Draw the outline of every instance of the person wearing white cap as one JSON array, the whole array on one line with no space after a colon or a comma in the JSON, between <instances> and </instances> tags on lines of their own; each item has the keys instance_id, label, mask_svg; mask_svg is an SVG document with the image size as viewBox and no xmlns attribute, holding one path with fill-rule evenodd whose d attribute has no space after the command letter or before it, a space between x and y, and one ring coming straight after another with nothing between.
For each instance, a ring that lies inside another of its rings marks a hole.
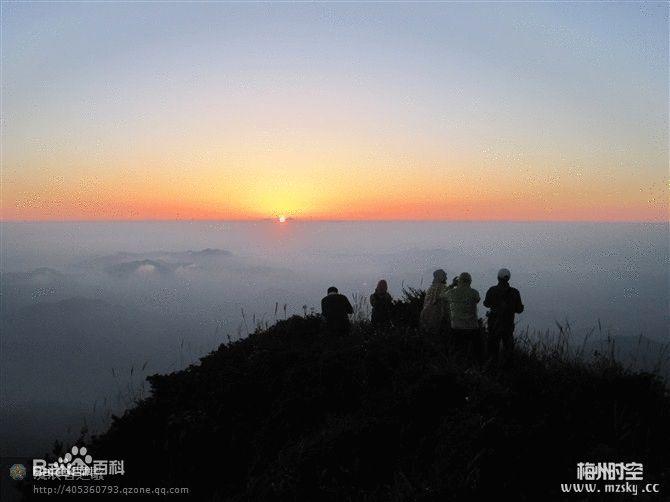
<instances>
[{"instance_id":1,"label":"person wearing white cap","mask_svg":"<svg viewBox=\"0 0 670 502\"><path fill-rule=\"evenodd\" d=\"M510 286L509 282L511 274L507 268L501 268L498 272L498 284L492 287L487 291L483 305L491 310L487 315L489 336L487 346L489 357L497 358L501 341L507 358L511 355L514 344L513 334L515 325L515 314L520 314L525 310L518 290Z\"/></svg>"}]
</instances>

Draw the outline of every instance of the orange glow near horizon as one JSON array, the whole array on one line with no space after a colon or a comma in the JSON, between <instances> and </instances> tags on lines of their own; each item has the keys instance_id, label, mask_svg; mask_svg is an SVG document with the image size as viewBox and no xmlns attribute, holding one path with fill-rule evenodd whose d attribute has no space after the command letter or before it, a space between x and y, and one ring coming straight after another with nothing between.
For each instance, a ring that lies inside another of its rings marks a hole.
<instances>
[{"instance_id":1,"label":"orange glow near horizon","mask_svg":"<svg viewBox=\"0 0 670 502\"><path fill-rule=\"evenodd\" d=\"M617 176L605 163L609 158L587 160L592 163L590 171L549 152L513 158L504 152L479 154L432 150L410 159L401 146L365 144L345 138L334 144L322 141L303 149L297 144L275 152L264 152L260 144L205 157L199 152L207 151L207 145L188 142L160 152L145 151L108 160L87 156L74 156L68 151L51 153L50 157L31 155L29 164L41 167L20 171L3 170L2 221L116 220L257 220L261 219L324 220L371 220L668 221L667 186L646 183L636 190L630 190L630 177ZM58 166L68 164L67 173Z\"/></svg>"},{"instance_id":2,"label":"orange glow near horizon","mask_svg":"<svg viewBox=\"0 0 670 502\"><path fill-rule=\"evenodd\" d=\"M616 200L605 193L582 198L579 193L564 193L553 195L549 193L506 192L478 189L457 193L441 192L440 187L418 186L407 186L404 194L398 188L367 185L367 194L364 186L353 187L349 190L284 192L270 189L256 199L245 194L237 200L226 194L217 200L222 188L216 188L210 193L197 191L176 195L170 190L168 194L110 190L119 197L107 194L65 190L61 192L24 192L25 198L13 207L3 207L2 221L54 221L77 220L81 221L130 220L254 220L273 219L282 223L290 220L374 220L571 221L668 221L668 214L661 200Z\"/></svg>"},{"instance_id":3,"label":"orange glow near horizon","mask_svg":"<svg viewBox=\"0 0 670 502\"><path fill-rule=\"evenodd\" d=\"M68 179L56 176L30 183L5 183L3 189L2 221L118 220L257 220L261 219L326 220L403 220L626 221L668 221L666 187L652 187L646 190L628 191L624 183L600 184L597 176L564 176L560 178L536 173L524 165L507 165L511 173L505 178L496 177L496 165L464 160L457 168L413 168L401 164L394 168L388 159L369 159L370 167L365 170L349 159L329 163L323 168L312 167L319 159L310 157L305 161L279 156L275 161L281 169L271 168L272 162L247 170L226 169L213 165L181 172L176 168L119 169L119 175L102 177L73 172ZM158 159L150 165L167 166Z\"/></svg>"}]
</instances>

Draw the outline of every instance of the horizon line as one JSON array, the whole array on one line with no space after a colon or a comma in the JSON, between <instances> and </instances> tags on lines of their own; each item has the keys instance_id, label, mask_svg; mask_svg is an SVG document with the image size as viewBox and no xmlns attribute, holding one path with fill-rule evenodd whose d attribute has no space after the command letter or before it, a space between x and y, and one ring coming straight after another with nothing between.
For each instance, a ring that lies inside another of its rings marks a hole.
<instances>
[{"instance_id":1,"label":"horizon line","mask_svg":"<svg viewBox=\"0 0 670 502\"><path fill-rule=\"evenodd\" d=\"M289 223L366 223L420 223L424 222L431 223L559 223L625 223L670 224L670 219L639 220L579 219L463 219L429 218L424 219L412 218L387 219L383 218L366 218L362 219L346 218L311 218L287 217L284 223L279 222L277 217L260 217L258 218L145 218L75 219L0 219L0 224L5 223L147 223L154 222L158 223L175 222L219 222L242 223L272 222L285 225Z\"/></svg>"}]
</instances>

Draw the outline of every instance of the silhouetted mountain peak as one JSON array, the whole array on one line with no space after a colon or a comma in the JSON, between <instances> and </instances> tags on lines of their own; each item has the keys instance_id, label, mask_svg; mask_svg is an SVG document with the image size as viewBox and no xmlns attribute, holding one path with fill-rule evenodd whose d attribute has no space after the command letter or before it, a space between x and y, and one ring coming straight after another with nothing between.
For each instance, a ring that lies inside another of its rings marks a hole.
<instances>
[{"instance_id":1,"label":"silhouetted mountain peak","mask_svg":"<svg viewBox=\"0 0 670 502\"><path fill-rule=\"evenodd\" d=\"M183 371L149 377L153 395L114 421L108 432L91 440L94 452L108 458L124 457L129 464L142 465L142 471L130 472L124 481L141 484L177 479L192 489L193 500L405 500L492 500L502 498L531 500L541 493L543 500L563 500L559 485L573 479L578 459L612 460L635 458L654 469L653 476L663 480L670 439L666 431L670 415L670 397L657 375L627 371L611 359L599 359L592 363L571 359L567 352L527 350L518 346L511 364L476 366L446 351L442 343L423 337L416 328L421 295L412 293L412 297L394 304L394 326L376 330L369 322L356 323L349 337L335 338L324 336L319 315L294 316L237 342L226 344Z\"/></svg>"}]
</instances>

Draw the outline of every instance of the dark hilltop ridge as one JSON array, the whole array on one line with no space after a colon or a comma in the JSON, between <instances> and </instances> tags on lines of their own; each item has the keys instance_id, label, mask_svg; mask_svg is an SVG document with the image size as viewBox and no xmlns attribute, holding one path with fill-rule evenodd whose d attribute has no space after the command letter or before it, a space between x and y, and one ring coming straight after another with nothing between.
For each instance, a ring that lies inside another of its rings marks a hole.
<instances>
[{"instance_id":1,"label":"dark hilltop ridge","mask_svg":"<svg viewBox=\"0 0 670 502\"><path fill-rule=\"evenodd\" d=\"M659 483L666 496L670 491L670 398L665 383L655 374L626 369L602 352L587 362L570 355L561 344L547 345L519 342L511 364L476 366L452 357L420 335L416 327L423 293L411 290L393 306L394 327L376 331L368 322L357 322L348 338L330 339L321 336L319 316L293 316L242 340L225 344L183 371L148 377L154 392L120 417L115 417L108 431L86 442L95 457L125 459L124 486L190 487L190 499L206 501L312 501L623 500L617 494L561 494L561 483L577 483L577 462L641 462L644 466L644 483ZM663 500L661 496L638 495L635 500Z\"/></svg>"}]
</instances>

